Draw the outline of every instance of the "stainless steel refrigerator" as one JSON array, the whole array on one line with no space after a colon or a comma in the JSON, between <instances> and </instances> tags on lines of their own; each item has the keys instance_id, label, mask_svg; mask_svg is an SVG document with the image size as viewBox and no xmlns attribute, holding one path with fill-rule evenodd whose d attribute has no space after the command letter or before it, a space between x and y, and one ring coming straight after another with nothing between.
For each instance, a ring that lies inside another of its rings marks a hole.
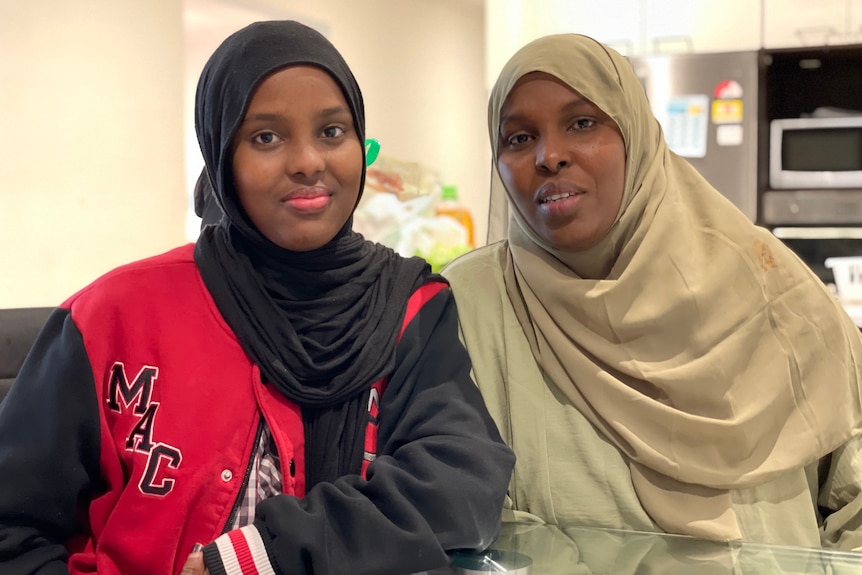
<instances>
[{"instance_id":1,"label":"stainless steel refrigerator","mask_svg":"<svg viewBox=\"0 0 862 575\"><path fill-rule=\"evenodd\" d=\"M724 53L655 55L629 58L645 89L654 113L661 124L671 150L684 157L716 188L754 222L757 215L758 85L759 53L755 51Z\"/></svg>"}]
</instances>

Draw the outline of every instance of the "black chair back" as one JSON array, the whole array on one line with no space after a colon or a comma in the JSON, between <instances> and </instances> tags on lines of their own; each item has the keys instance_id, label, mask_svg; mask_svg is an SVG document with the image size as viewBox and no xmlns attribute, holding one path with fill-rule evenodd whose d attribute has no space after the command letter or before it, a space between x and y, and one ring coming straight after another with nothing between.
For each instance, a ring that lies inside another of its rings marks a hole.
<instances>
[{"instance_id":1,"label":"black chair back","mask_svg":"<svg viewBox=\"0 0 862 575\"><path fill-rule=\"evenodd\" d=\"M0 402L4 398L12 386L24 360L37 336L50 314L55 308L49 307L35 307L33 308L20 308L0 309Z\"/></svg>"}]
</instances>

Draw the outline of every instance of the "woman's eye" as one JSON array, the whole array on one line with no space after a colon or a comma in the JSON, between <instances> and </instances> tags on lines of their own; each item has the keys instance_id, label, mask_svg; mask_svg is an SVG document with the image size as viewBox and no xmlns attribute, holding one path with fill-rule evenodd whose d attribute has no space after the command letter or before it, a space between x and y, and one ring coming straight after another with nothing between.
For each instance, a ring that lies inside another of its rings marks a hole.
<instances>
[{"instance_id":1,"label":"woman's eye","mask_svg":"<svg viewBox=\"0 0 862 575\"><path fill-rule=\"evenodd\" d=\"M275 142L277 137L274 133L268 132L264 132L254 136L253 141L257 143L264 144L271 144Z\"/></svg>"},{"instance_id":2,"label":"woman's eye","mask_svg":"<svg viewBox=\"0 0 862 575\"><path fill-rule=\"evenodd\" d=\"M508 137L506 141L508 146L514 146L521 145L525 143L529 140L529 136L524 133L517 133L513 135Z\"/></svg>"},{"instance_id":3,"label":"woman's eye","mask_svg":"<svg viewBox=\"0 0 862 575\"><path fill-rule=\"evenodd\" d=\"M592 119L586 118L580 118L573 122L572 128L576 130L586 130L594 126L596 122Z\"/></svg>"},{"instance_id":4,"label":"woman's eye","mask_svg":"<svg viewBox=\"0 0 862 575\"><path fill-rule=\"evenodd\" d=\"M334 138L342 135L346 132L342 127L338 126L329 126L323 130L323 133L326 138Z\"/></svg>"}]
</instances>

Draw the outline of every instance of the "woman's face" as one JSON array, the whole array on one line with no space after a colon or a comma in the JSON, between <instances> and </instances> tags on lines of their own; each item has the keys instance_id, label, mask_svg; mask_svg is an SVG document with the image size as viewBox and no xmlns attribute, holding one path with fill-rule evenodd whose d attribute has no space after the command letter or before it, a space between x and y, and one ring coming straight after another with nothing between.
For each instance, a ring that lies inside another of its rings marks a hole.
<instances>
[{"instance_id":1,"label":"woman's face","mask_svg":"<svg viewBox=\"0 0 862 575\"><path fill-rule=\"evenodd\" d=\"M539 237L556 249L578 251L591 247L601 239L614 223L622 201L624 190L626 156L624 140L616 123L598 107L561 81L545 73L536 72L522 76L508 95L501 111L498 151L498 167L502 180L521 214Z\"/></svg>"},{"instance_id":2,"label":"woman's face","mask_svg":"<svg viewBox=\"0 0 862 575\"><path fill-rule=\"evenodd\" d=\"M260 232L279 247L294 251L307 251L321 247L333 238L350 216L357 202L362 173L363 153L348 104L337 84L326 72L312 66L294 66L279 71L266 78L255 91L245 116L233 138L233 175L241 205Z\"/></svg>"}]
</instances>

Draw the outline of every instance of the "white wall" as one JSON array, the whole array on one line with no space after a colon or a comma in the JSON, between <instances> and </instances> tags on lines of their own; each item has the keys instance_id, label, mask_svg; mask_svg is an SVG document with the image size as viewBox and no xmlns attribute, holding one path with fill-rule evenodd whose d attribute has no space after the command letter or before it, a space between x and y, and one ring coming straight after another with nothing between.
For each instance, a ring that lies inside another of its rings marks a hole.
<instances>
[{"instance_id":1,"label":"white wall","mask_svg":"<svg viewBox=\"0 0 862 575\"><path fill-rule=\"evenodd\" d=\"M0 308L55 304L114 266L167 249L186 241L187 199L186 153L199 154L186 140L186 82L183 3L179 0L116 1L112 0L31 0L0 3ZM485 130L484 14L481 0L292 0L222 0L244 14L290 15L321 27L350 63L366 97L368 136L379 138L386 153L438 169L444 181L456 184L476 217L477 238L485 235L490 158Z\"/></svg>"},{"instance_id":2,"label":"white wall","mask_svg":"<svg viewBox=\"0 0 862 575\"><path fill-rule=\"evenodd\" d=\"M0 2L0 306L53 305L115 265L160 251L181 242L184 205L182 140L176 134L182 120L182 40L181 5L174 0L151 0L133 3L110 0L28 0L24 2Z\"/></svg>"}]
</instances>

